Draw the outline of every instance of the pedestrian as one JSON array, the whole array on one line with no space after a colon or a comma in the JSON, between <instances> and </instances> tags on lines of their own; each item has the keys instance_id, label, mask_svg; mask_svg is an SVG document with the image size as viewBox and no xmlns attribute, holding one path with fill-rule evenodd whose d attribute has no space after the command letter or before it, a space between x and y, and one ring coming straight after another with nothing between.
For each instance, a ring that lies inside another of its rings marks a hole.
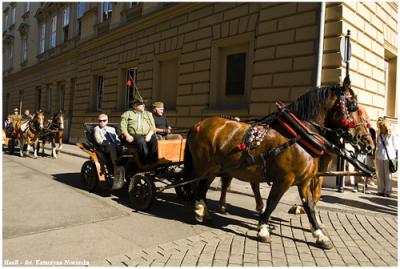
<instances>
[{"instance_id":1,"label":"pedestrian","mask_svg":"<svg viewBox=\"0 0 400 269\"><path fill-rule=\"evenodd\" d=\"M145 111L145 106L144 101L139 92L136 88L135 96L133 102L133 108L125 112L121 115L121 122L120 126L122 135L127 142L136 145L139 151L139 158L142 165L150 164L155 163L158 159L158 155L157 140L155 132L155 126L154 119L151 112Z\"/></svg>"},{"instance_id":2,"label":"pedestrian","mask_svg":"<svg viewBox=\"0 0 400 269\"><path fill-rule=\"evenodd\" d=\"M378 181L378 192L377 194L381 196L390 197L392 190L392 177L391 173L389 169L389 161L397 159L397 154L398 148L396 135L391 133L390 127L388 123L385 118L378 118L377 124L378 132L377 138L376 161Z\"/></svg>"}]
</instances>

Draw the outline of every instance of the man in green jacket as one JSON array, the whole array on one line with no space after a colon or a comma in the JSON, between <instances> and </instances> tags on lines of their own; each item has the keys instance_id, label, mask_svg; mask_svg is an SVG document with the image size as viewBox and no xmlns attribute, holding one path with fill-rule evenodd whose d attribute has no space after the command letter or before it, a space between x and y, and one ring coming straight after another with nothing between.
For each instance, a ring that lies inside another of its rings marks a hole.
<instances>
[{"instance_id":1,"label":"man in green jacket","mask_svg":"<svg viewBox=\"0 0 400 269\"><path fill-rule=\"evenodd\" d=\"M143 165L150 164L156 162L158 158L157 145L157 139L155 133L155 126L154 119L151 112L145 111L145 107L143 99L140 95L137 89L135 95L133 102L133 109L127 111L122 114L120 128L121 126L121 132L123 136L128 143L132 143L138 147L139 151L139 156L140 160Z\"/></svg>"}]
</instances>

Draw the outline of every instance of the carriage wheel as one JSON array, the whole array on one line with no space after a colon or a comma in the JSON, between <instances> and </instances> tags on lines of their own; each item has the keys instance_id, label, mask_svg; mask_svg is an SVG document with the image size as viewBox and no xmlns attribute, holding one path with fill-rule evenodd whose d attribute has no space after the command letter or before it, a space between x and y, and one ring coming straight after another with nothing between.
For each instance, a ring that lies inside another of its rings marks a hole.
<instances>
[{"instance_id":1,"label":"carriage wheel","mask_svg":"<svg viewBox=\"0 0 400 269\"><path fill-rule=\"evenodd\" d=\"M154 182L151 177L147 174L143 173L137 173L131 178L128 190L129 196L130 201L133 208L139 210L145 210L149 208L152 204L154 200L155 194L155 186Z\"/></svg>"},{"instance_id":2,"label":"carriage wheel","mask_svg":"<svg viewBox=\"0 0 400 269\"><path fill-rule=\"evenodd\" d=\"M95 164L91 161L87 161L82 165L81 172L81 178L86 188L89 192L93 192L95 189L98 183L98 178L96 169Z\"/></svg>"},{"instance_id":3,"label":"carriage wheel","mask_svg":"<svg viewBox=\"0 0 400 269\"><path fill-rule=\"evenodd\" d=\"M178 197L184 200L191 201L189 200L193 200L194 197L190 183L185 185L177 187L175 187L175 191Z\"/></svg>"}]
</instances>

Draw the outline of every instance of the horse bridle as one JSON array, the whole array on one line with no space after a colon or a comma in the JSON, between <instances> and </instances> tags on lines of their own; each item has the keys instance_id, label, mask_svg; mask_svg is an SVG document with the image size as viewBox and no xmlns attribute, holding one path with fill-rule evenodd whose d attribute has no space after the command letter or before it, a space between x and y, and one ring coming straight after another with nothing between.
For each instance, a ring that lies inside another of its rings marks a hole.
<instances>
[{"instance_id":1,"label":"horse bridle","mask_svg":"<svg viewBox=\"0 0 400 269\"><path fill-rule=\"evenodd\" d=\"M40 132L41 130L39 123L36 121L37 115L36 113L33 118L29 120L29 129L33 130L36 133ZM38 124L39 126L39 127L37 126Z\"/></svg>"}]
</instances>

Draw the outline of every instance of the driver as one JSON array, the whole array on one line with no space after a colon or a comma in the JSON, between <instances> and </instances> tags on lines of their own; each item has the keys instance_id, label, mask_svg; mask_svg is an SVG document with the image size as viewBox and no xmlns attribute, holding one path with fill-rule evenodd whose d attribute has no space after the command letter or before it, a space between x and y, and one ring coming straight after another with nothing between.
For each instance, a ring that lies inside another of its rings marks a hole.
<instances>
[{"instance_id":1,"label":"driver","mask_svg":"<svg viewBox=\"0 0 400 269\"><path fill-rule=\"evenodd\" d=\"M139 92L136 88L135 96L133 102L133 109L125 112L121 115L121 122L120 126L122 135L128 143L132 143L136 145L139 151L139 157L140 161L143 165L152 164L157 162L158 156L157 140L155 132L155 124L154 119L151 113L145 110L144 101Z\"/></svg>"}]
</instances>

